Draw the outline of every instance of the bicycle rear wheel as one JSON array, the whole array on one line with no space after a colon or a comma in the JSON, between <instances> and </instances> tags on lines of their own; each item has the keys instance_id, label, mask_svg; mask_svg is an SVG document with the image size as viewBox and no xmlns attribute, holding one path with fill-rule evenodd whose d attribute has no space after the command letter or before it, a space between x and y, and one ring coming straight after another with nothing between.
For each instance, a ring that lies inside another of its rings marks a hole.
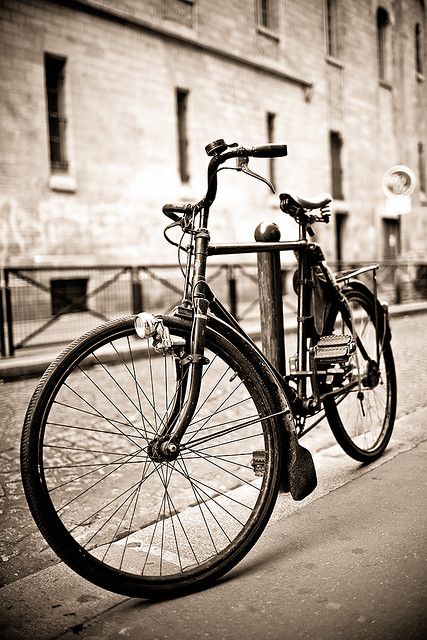
<instances>
[{"instance_id":1,"label":"bicycle rear wheel","mask_svg":"<svg viewBox=\"0 0 427 640\"><path fill-rule=\"evenodd\" d=\"M338 443L349 456L361 462L371 462L382 455L391 437L396 413L397 391L394 361L389 337L385 329L383 316L378 312L379 321L380 356L377 360L377 334L375 326L375 308L374 297L365 287L352 286L344 292L352 313L355 329L369 357L369 361L364 359L358 348L352 356L351 361L352 367L343 387L341 395L324 399L325 413L332 431ZM325 329L325 334L352 334L336 305L330 310ZM346 390L345 385L354 384Z\"/></svg>"},{"instance_id":2,"label":"bicycle rear wheel","mask_svg":"<svg viewBox=\"0 0 427 640\"><path fill-rule=\"evenodd\" d=\"M186 394L185 380L177 374L188 354L191 324L175 318L163 318L174 345L172 354L156 354L148 340L136 337L133 316L104 324L73 343L48 369L32 397L25 421L21 447L22 478L28 502L36 522L50 546L73 570L101 587L133 597L166 597L205 586L234 566L250 549L265 527L275 502L280 480L280 433L273 416L275 409L253 361L248 360L236 346L217 333L208 330L206 355L210 361L204 370L199 403L182 443L177 460L160 462L151 456L149 445L165 421L178 394Z\"/></svg>"}]
</instances>

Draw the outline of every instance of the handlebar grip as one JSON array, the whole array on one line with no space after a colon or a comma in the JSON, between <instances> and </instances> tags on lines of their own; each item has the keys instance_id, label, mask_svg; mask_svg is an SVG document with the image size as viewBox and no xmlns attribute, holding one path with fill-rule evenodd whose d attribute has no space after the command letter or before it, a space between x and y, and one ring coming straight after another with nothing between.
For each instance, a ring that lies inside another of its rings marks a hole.
<instances>
[{"instance_id":1,"label":"handlebar grip","mask_svg":"<svg viewBox=\"0 0 427 640\"><path fill-rule=\"evenodd\" d=\"M254 157L267 158L282 157L287 156L287 145L279 144L269 144L257 147L251 148L253 149L248 149L248 155Z\"/></svg>"},{"instance_id":2,"label":"handlebar grip","mask_svg":"<svg viewBox=\"0 0 427 640\"><path fill-rule=\"evenodd\" d=\"M162 208L162 212L169 218L175 222L178 222L181 218L180 214L184 214L187 212L188 206L187 204L165 204Z\"/></svg>"}]
</instances>

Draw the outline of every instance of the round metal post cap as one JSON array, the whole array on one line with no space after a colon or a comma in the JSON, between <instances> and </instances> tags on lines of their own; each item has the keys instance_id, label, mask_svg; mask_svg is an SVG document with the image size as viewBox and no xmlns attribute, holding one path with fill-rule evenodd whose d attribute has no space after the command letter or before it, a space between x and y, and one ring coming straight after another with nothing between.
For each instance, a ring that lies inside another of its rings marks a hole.
<instances>
[{"instance_id":1,"label":"round metal post cap","mask_svg":"<svg viewBox=\"0 0 427 640\"><path fill-rule=\"evenodd\" d=\"M254 234L255 240L258 242L276 242L280 241L281 235L280 228L276 223L272 222L261 222L256 228Z\"/></svg>"}]
</instances>

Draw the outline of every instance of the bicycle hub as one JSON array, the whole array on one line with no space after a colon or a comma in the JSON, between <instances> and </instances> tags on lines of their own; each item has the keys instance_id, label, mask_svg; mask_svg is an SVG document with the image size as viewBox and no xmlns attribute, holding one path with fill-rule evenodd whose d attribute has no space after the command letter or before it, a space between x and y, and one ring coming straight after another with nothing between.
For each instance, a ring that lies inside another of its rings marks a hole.
<instances>
[{"instance_id":1,"label":"bicycle hub","mask_svg":"<svg viewBox=\"0 0 427 640\"><path fill-rule=\"evenodd\" d=\"M155 462L173 461L177 458L180 452L179 444L169 439L164 439L158 438L151 441L148 446L147 451L150 458Z\"/></svg>"}]
</instances>

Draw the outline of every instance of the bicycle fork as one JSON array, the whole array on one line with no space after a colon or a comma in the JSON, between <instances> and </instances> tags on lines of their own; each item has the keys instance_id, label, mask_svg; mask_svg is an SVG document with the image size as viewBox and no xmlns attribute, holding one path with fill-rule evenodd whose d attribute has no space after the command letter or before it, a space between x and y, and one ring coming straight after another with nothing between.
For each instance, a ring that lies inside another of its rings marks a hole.
<instances>
[{"instance_id":1,"label":"bicycle fork","mask_svg":"<svg viewBox=\"0 0 427 640\"><path fill-rule=\"evenodd\" d=\"M192 297L193 301L193 312L191 336L189 353L182 359L176 354L176 387L175 396L166 420L153 440L150 444L148 453L155 461L174 460L179 454L181 441L192 418L196 409L199 398L204 365L209 362L204 353L209 302L206 293L206 262L209 240L209 234L207 228L200 228L195 233L195 238ZM164 344L164 349L173 351L174 346L165 339Z\"/></svg>"}]
</instances>

